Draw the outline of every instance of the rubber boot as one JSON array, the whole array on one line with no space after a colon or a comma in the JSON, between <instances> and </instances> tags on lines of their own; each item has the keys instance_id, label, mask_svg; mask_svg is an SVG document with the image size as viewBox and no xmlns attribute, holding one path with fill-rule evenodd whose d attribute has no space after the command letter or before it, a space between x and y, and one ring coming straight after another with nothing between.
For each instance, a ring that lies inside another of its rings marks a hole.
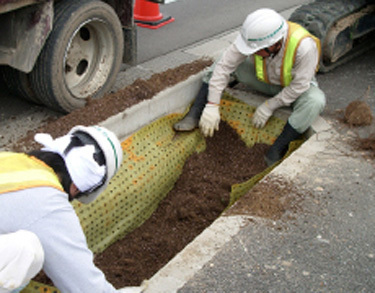
<instances>
[{"instance_id":1,"label":"rubber boot","mask_svg":"<svg viewBox=\"0 0 375 293\"><path fill-rule=\"evenodd\" d=\"M298 132L287 122L283 129L282 133L281 133L265 155L265 160L267 165L270 166L272 165L283 158L287 151L290 142L297 139L301 134Z\"/></svg>"},{"instance_id":2,"label":"rubber boot","mask_svg":"<svg viewBox=\"0 0 375 293\"><path fill-rule=\"evenodd\" d=\"M191 131L198 127L199 125L199 121L204 108L207 102L208 90L208 83L203 83L198 93L194 102L186 116L183 119L176 123L173 126L176 131Z\"/></svg>"}]
</instances>

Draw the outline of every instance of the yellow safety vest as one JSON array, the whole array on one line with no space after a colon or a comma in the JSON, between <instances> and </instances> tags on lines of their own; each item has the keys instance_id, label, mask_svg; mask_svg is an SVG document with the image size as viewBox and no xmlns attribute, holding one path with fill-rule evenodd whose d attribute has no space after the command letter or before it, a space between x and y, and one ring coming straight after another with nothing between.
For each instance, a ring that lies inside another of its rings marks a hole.
<instances>
[{"instance_id":1,"label":"yellow safety vest","mask_svg":"<svg viewBox=\"0 0 375 293\"><path fill-rule=\"evenodd\" d=\"M36 187L53 187L62 191L63 189L58 177L55 173L52 168L51 168L43 162L34 157L26 155L26 154L10 152L0 152L0 194L10 192Z\"/></svg>"},{"instance_id":2,"label":"yellow safety vest","mask_svg":"<svg viewBox=\"0 0 375 293\"><path fill-rule=\"evenodd\" d=\"M311 37L316 43L319 53L319 58L321 54L321 47L320 40L311 34L304 28L298 24L288 21L289 29L287 39L285 43L285 48L280 73L280 81L282 86L287 86L291 83L292 79L292 70L295 60L297 49L300 43L303 39L307 37ZM255 69L256 75L259 80L264 82L269 83L266 68L266 59L258 55L254 54L255 65ZM317 65L316 72L319 68L319 61Z\"/></svg>"}]
</instances>

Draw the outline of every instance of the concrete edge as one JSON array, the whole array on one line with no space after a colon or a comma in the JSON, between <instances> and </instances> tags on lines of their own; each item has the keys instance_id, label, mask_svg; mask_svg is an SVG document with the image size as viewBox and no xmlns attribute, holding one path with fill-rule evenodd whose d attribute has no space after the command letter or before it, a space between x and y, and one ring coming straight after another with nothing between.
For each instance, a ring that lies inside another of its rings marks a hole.
<instances>
[{"instance_id":1,"label":"concrete edge","mask_svg":"<svg viewBox=\"0 0 375 293\"><path fill-rule=\"evenodd\" d=\"M237 216L220 217L211 224L209 228L206 229L199 235L167 264L149 280L146 280L143 284L144 288L145 288L143 292L162 293L169 292L175 292L180 288L191 278L208 262L216 255L227 242L229 242L252 217L248 216L236 215Z\"/></svg>"},{"instance_id":2,"label":"concrete edge","mask_svg":"<svg viewBox=\"0 0 375 293\"><path fill-rule=\"evenodd\" d=\"M183 113L193 100L198 92L201 85L202 76L204 71L203 71L190 77L186 80L172 87L170 87L159 93L151 99L143 101L103 121L99 124L113 131L118 136L120 140L123 140L132 134L148 124L168 114L175 113Z\"/></svg>"}]
</instances>

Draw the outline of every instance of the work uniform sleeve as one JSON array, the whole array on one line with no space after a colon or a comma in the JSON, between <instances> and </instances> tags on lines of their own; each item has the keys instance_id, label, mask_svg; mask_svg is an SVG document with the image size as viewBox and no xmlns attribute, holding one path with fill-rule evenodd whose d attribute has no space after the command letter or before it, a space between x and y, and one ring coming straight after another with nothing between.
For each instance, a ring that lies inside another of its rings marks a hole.
<instances>
[{"instance_id":1,"label":"work uniform sleeve","mask_svg":"<svg viewBox=\"0 0 375 293\"><path fill-rule=\"evenodd\" d=\"M220 59L216 63L211 77L209 83L209 88L208 101L216 104L220 104L221 96L223 91L228 84L230 78L230 74L234 72L239 65L245 60L247 56L240 53L234 44L231 44L226 50Z\"/></svg>"},{"instance_id":2,"label":"work uniform sleeve","mask_svg":"<svg viewBox=\"0 0 375 293\"><path fill-rule=\"evenodd\" d=\"M297 50L295 62L294 66L292 70L292 81L289 86L284 87L281 92L274 97L279 101L280 106L288 106L292 104L300 95L309 89L312 80L313 80L316 73L316 69L319 59L319 53L315 41L311 38L307 38L302 40Z\"/></svg>"},{"instance_id":3,"label":"work uniform sleeve","mask_svg":"<svg viewBox=\"0 0 375 293\"><path fill-rule=\"evenodd\" d=\"M116 292L115 288L106 280L103 272L94 265L92 252L88 249L86 239L80 225L79 220L72 206L67 203L66 208L57 210L43 218L40 219L30 227L37 233L45 252L45 261L43 269L48 276L53 282L56 287L62 292L86 293L91 292L103 293Z\"/></svg>"}]
</instances>

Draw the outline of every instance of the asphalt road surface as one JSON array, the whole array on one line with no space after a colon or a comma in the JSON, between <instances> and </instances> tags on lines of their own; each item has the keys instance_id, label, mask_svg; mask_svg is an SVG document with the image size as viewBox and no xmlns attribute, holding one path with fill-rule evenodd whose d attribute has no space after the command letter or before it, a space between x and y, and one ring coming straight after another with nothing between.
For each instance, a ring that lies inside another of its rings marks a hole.
<instances>
[{"instance_id":1,"label":"asphalt road surface","mask_svg":"<svg viewBox=\"0 0 375 293\"><path fill-rule=\"evenodd\" d=\"M293 7L310 2L311 1L293 0L284 1L266 0L261 1L235 0L176 0L178 1L165 5L159 5L160 11L165 17L168 16L174 17L175 21L156 30L152 30L145 28L138 28L138 62L140 63L157 57L167 53L184 47L236 28L240 26L250 12L263 7L273 8L277 11L287 10Z\"/></svg>"}]
</instances>

